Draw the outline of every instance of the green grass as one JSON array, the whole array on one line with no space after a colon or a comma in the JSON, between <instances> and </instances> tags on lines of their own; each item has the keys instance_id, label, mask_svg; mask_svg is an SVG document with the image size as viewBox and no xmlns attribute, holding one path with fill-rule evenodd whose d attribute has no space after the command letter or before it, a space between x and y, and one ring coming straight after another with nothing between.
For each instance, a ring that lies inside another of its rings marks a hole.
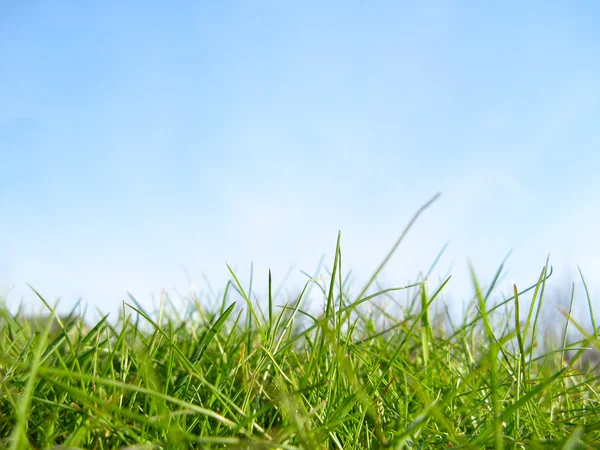
<instances>
[{"instance_id":1,"label":"green grass","mask_svg":"<svg viewBox=\"0 0 600 450\"><path fill-rule=\"evenodd\" d=\"M539 319L550 269L546 263L537 281L503 300L493 301L503 267L484 290L473 273L474 300L460 323L438 311L446 311L442 297L448 278L437 286L424 280L410 286L372 291L378 274L425 206L419 211L366 286L353 296L343 272L339 236L329 280L310 278L303 291L286 305L276 305L269 275L269 296L258 303L233 274L216 307L206 307L206 299L191 298L184 313L165 298L157 314L146 312L132 297L117 321L101 320L90 330L76 334L77 321L63 323L64 329L53 333L50 319L43 327L17 321L5 308L0 309L0 446L13 449L40 448L126 448L437 449L457 448L524 449L573 449L600 448L600 409L597 374L578 370L582 350L567 363L560 348L552 349L545 344ZM319 292L324 302L318 315L307 304L309 289ZM570 311L563 314L560 335L567 336L570 328L586 331L571 319ZM570 348L580 349L598 344L596 329Z\"/></svg>"}]
</instances>

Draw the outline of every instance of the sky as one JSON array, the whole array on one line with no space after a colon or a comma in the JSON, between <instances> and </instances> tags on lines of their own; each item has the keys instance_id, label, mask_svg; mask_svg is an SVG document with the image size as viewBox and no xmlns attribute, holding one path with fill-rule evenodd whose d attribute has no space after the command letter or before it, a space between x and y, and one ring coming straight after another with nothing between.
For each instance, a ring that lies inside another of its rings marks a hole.
<instances>
[{"instance_id":1,"label":"sky","mask_svg":"<svg viewBox=\"0 0 600 450\"><path fill-rule=\"evenodd\" d=\"M433 285L450 272L447 301L459 311L472 295L469 262L485 285L511 250L497 295L535 283L548 255L554 268L553 290L567 293L575 280L578 304L585 305L578 265L597 300L600 296L600 240L595 236L600 218L598 172L600 168L600 4L592 1L570 2L279 2L258 0L226 2L1 2L0 16L0 292L10 309L21 303L39 305L28 284L52 303L60 297L59 309L69 310L78 299L105 312L118 311L129 292L143 305L153 305L164 289L173 296L222 290L230 276L227 263L247 286L253 266L255 293L262 297L270 268L276 285L286 279L287 292L295 292L324 258L325 264L317 274L324 275L332 265L337 235L341 231L344 271L352 270L357 294L419 207L439 191L442 195L419 219L380 278L382 286L400 286L419 278L448 244L432 276Z\"/></svg>"}]
</instances>

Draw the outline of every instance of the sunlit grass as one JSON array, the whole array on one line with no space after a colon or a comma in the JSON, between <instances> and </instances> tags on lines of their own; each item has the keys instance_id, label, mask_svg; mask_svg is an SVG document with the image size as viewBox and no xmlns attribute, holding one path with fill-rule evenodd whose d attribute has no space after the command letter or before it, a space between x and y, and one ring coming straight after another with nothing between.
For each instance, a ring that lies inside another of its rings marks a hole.
<instances>
[{"instance_id":1,"label":"sunlit grass","mask_svg":"<svg viewBox=\"0 0 600 450\"><path fill-rule=\"evenodd\" d=\"M559 348L548 348L541 334L539 317L551 268L545 264L537 281L521 289L515 286L511 298L493 301L502 267L485 290L473 272L474 299L461 322L437 314L448 278L437 286L426 280L407 286L373 292L375 278L426 205L415 217L366 286L354 297L345 282L339 237L329 280L310 278L303 291L287 305L274 304L269 273L269 294L261 303L252 300L234 273L216 308L207 308L203 299L191 298L187 310L182 312L165 301L159 313L146 312L133 298L125 305L117 323L104 318L90 329L76 321L62 322L57 332L49 319L43 326L17 320L4 308L0 309L0 445L7 448L135 448L430 449L440 448L573 449L596 448L600 438L598 379L594 370L580 371L584 349L598 344L596 329L589 332L570 318L570 311L557 312L556 336L567 336L571 326L587 336L580 342L570 344L571 353L565 358L566 337ZM320 315L310 311L306 302L309 287L319 288L324 302Z\"/></svg>"}]
</instances>

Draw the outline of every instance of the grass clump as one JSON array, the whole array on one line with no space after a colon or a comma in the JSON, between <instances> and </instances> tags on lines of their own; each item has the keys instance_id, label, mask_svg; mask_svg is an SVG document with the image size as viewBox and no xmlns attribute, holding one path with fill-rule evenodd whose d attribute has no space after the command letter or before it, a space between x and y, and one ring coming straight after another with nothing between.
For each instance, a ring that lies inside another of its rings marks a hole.
<instances>
[{"instance_id":1,"label":"grass clump","mask_svg":"<svg viewBox=\"0 0 600 450\"><path fill-rule=\"evenodd\" d=\"M425 280L412 285L369 293L376 276L401 241L405 232L360 294L352 297L342 273L342 256L339 236L329 280L310 278L302 292L287 305L275 306L269 276L269 293L264 305L252 301L233 272L217 308L205 308L197 297L190 299L188 312L168 311L168 301L156 315L144 310L132 297L115 323L105 317L92 328L84 328L75 321L58 320L60 331L50 332L54 322L50 317L43 326L32 327L14 318L4 307L0 312L0 447L17 449L40 448L108 448L371 449L479 449L593 449L600 440L598 377L594 369L579 364L587 348L598 344L596 328L578 343L546 348L539 331L539 318L550 268L546 263L536 283L495 304L490 300L502 268L484 292L473 273L474 301L460 324L434 313L449 278L432 288ZM320 314L312 314L306 304L310 287L320 290L324 305ZM567 337L569 326L581 328L565 311L563 335ZM526 307L523 296L532 297ZM72 334L73 326L84 332Z\"/></svg>"}]
</instances>

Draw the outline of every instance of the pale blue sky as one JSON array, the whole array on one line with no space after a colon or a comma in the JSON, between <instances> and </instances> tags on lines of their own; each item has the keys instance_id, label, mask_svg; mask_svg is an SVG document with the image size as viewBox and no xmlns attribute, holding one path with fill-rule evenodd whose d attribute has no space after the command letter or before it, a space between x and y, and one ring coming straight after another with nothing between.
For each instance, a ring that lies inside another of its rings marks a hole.
<instances>
[{"instance_id":1,"label":"pale blue sky","mask_svg":"<svg viewBox=\"0 0 600 450\"><path fill-rule=\"evenodd\" d=\"M450 290L456 303L468 295L467 260L472 260L482 279L488 280L509 250L514 249L501 290L534 282L549 251L557 269L557 288L573 277L579 264L596 292L600 291L600 241L596 236L600 212L598 204L600 157L600 5L596 2L455 2L180 2L2 2L0 3L0 206L0 284L11 306L31 296L26 281L51 300L60 296L66 309L79 297L107 311L116 309L129 290L145 304L162 289L187 291L186 268L197 289L204 289L203 272L217 289L228 279L227 262L246 280L253 260L257 284L264 286L269 266L279 281L295 263L290 288L303 281L298 269L313 271L323 253L332 259L337 231L342 231L345 268L354 268L358 282L370 274L417 208L439 190L444 195L425 215L382 277L385 284L404 284L426 269L446 242L450 245L439 266L442 274L453 266Z\"/></svg>"}]
</instances>

